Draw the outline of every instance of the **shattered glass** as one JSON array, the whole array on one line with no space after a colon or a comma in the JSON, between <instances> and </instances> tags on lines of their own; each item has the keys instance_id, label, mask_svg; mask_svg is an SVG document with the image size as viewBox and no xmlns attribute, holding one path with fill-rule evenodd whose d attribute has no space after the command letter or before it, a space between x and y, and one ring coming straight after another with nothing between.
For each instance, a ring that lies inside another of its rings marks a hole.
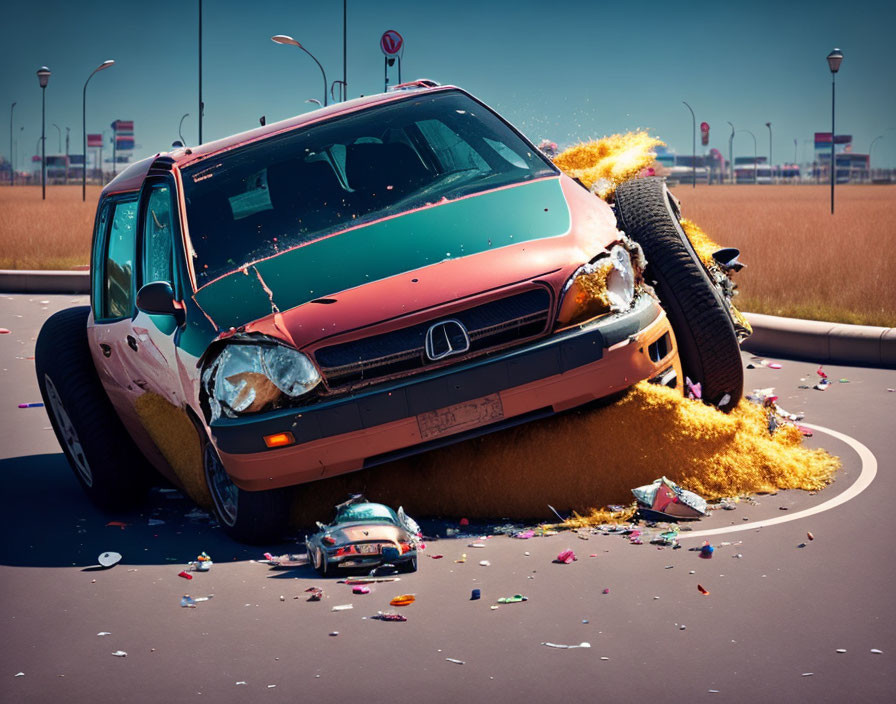
<instances>
[{"instance_id":1,"label":"shattered glass","mask_svg":"<svg viewBox=\"0 0 896 704\"><path fill-rule=\"evenodd\" d=\"M613 269L607 277L607 294L613 309L617 312L627 310L634 299L635 291L634 292L635 277L629 254L622 246L612 248L610 255Z\"/></svg>"}]
</instances>

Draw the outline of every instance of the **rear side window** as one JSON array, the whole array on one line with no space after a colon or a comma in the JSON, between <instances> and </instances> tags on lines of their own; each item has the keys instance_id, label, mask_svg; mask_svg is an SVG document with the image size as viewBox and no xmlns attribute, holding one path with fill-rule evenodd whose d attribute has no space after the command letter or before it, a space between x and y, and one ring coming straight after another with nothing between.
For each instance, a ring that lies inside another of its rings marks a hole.
<instances>
[{"instance_id":1,"label":"rear side window","mask_svg":"<svg viewBox=\"0 0 896 704\"><path fill-rule=\"evenodd\" d=\"M136 220L137 206L136 200L129 202L119 202L114 205L111 217L111 224L106 244L105 259L103 270L102 307L102 318L120 318L130 316L133 305L133 266L135 251Z\"/></svg>"}]
</instances>

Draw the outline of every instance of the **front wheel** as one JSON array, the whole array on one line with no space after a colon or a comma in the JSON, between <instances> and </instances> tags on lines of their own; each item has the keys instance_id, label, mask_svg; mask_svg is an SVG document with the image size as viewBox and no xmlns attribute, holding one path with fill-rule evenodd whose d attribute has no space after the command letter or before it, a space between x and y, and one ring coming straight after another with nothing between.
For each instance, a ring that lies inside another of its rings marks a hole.
<instances>
[{"instance_id":1,"label":"front wheel","mask_svg":"<svg viewBox=\"0 0 896 704\"><path fill-rule=\"evenodd\" d=\"M322 549L317 549L314 553L314 559L313 563L315 569L321 577L325 577L328 575L329 565L325 554L324 554Z\"/></svg>"},{"instance_id":2,"label":"front wheel","mask_svg":"<svg viewBox=\"0 0 896 704\"><path fill-rule=\"evenodd\" d=\"M671 323L678 346L684 373L692 382L701 384L703 400L727 412L737 405L743 394L743 369L738 340L725 299L712 281L681 226L677 209L663 180L659 178L643 178L625 182L618 187L615 198L616 216L622 229L643 248L647 259L646 277L655 281L656 291Z\"/></svg>"},{"instance_id":3,"label":"front wheel","mask_svg":"<svg viewBox=\"0 0 896 704\"><path fill-rule=\"evenodd\" d=\"M227 473L213 444L206 439L203 455L204 474L217 517L226 533L236 540L251 544L257 544L277 540L287 531L289 522L289 492L285 489L278 489L252 492L243 490L234 484Z\"/></svg>"}]
</instances>

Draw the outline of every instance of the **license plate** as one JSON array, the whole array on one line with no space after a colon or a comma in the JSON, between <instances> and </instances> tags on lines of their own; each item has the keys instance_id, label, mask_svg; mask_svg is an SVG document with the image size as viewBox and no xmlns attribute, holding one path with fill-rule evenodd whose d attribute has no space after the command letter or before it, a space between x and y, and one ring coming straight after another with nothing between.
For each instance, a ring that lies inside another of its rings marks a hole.
<instances>
[{"instance_id":1,"label":"license plate","mask_svg":"<svg viewBox=\"0 0 896 704\"><path fill-rule=\"evenodd\" d=\"M418 415L417 419L421 438L425 440L470 429L502 419L504 415L501 400L497 393L487 396Z\"/></svg>"},{"instance_id":2,"label":"license plate","mask_svg":"<svg viewBox=\"0 0 896 704\"><path fill-rule=\"evenodd\" d=\"M379 545L375 544L360 544L358 547L358 552L361 554L377 554L380 552Z\"/></svg>"}]
</instances>

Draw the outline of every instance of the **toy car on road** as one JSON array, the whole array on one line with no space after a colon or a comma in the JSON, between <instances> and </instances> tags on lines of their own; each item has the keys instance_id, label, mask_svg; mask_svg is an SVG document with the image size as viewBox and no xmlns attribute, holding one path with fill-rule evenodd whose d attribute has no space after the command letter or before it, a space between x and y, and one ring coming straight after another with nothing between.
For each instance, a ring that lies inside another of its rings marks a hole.
<instances>
[{"instance_id":1,"label":"toy car on road","mask_svg":"<svg viewBox=\"0 0 896 704\"><path fill-rule=\"evenodd\" d=\"M332 573L335 568L367 568L387 563L394 564L401 572L413 572L417 570L417 549L419 545L419 527L399 508L397 512L382 504L366 502L362 499L356 499L337 506L336 518L328 525L318 524L320 531L306 537L306 549L309 561L322 577Z\"/></svg>"},{"instance_id":2,"label":"toy car on road","mask_svg":"<svg viewBox=\"0 0 896 704\"><path fill-rule=\"evenodd\" d=\"M101 507L119 508L142 497L157 470L215 512L226 532L241 541L260 542L281 534L290 516L291 487L363 468L570 409L648 380L682 388L683 372L704 386L703 398L726 409L741 397L742 375L737 339L723 299L681 231L675 204L660 180L643 178L618 191L616 210L563 173L503 118L462 89L422 81L385 94L351 100L221 140L157 155L130 166L104 188L98 205L92 247L90 306L61 311L45 322L36 345L37 379L56 435L83 488Z\"/></svg>"}]
</instances>

